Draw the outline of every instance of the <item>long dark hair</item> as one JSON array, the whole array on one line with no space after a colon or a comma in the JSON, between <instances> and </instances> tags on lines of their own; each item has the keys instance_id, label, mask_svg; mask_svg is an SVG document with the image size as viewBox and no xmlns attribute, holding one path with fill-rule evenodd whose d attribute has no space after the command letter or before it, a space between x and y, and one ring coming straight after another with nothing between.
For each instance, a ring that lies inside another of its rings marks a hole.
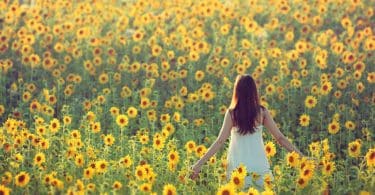
<instances>
[{"instance_id":1,"label":"long dark hair","mask_svg":"<svg viewBox=\"0 0 375 195\"><path fill-rule=\"evenodd\" d=\"M255 81L250 75L246 74L244 75L238 75L236 78L233 90L233 94L231 103L229 108L232 110L232 117L234 125L238 127L238 132L243 135L250 133L250 134L255 132L255 122L256 118L260 112L260 107L265 108L259 104L259 99Z\"/></svg>"}]
</instances>

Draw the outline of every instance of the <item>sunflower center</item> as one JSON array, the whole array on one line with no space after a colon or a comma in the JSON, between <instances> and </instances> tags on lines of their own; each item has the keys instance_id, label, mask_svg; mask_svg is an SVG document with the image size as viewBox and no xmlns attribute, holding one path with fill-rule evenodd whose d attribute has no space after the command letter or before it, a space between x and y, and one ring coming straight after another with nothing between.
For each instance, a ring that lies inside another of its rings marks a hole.
<instances>
[{"instance_id":1,"label":"sunflower center","mask_svg":"<svg viewBox=\"0 0 375 195\"><path fill-rule=\"evenodd\" d=\"M372 152L370 156L370 158L372 161L375 157L375 152Z\"/></svg>"},{"instance_id":2,"label":"sunflower center","mask_svg":"<svg viewBox=\"0 0 375 195\"><path fill-rule=\"evenodd\" d=\"M19 182L23 182L25 179L25 175L21 175L18 179Z\"/></svg>"},{"instance_id":3,"label":"sunflower center","mask_svg":"<svg viewBox=\"0 0 375 195\"><path fill-rule=\"evenodd\" d=\"M230 195L230 192L228 190L224 190L222 193L222 195Z\"/></svg>"},{"instance_id":4,"label":"sunflower center","mask_svg":"<svg viewBox=\"0 0 375 195\"><path fill-rule=\"evenodd\" d=\"M234 180L233 180L236 185L239 185L240 183L240 179L237 177L235 177Z\"/></svg>"}]
</instances>

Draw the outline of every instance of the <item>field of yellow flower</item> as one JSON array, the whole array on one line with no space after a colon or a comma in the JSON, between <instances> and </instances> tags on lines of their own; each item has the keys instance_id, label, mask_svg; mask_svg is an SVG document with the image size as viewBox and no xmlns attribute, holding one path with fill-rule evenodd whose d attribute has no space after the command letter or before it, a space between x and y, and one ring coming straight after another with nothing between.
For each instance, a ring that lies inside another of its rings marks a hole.
<instances>
[{"instance_id":1,"label":"field of yellow flower","mask_svg":"<svg viewBox=\"0 0 375 195\"><path fill-rule=\"evenodd\" d=\"M87 1L43 0L25 1L20 4L18 0L1 0L0 8L0 194L42 194L53 193L74 194L78 193L93 194L103 193L132 194L318 194L372 194L375 190L375 151L374 140L375 68L374 1L366 0L267 0L153 0L123 1L97 0ZM190 166L205 153L218 134L231 96L235 76L246 73L252 75L257 80L262 104L269 109L279 128L302 152L312 158L303 158L280 147L267 131L264 132L265 147L275 179L266 178L266 191L242 188L244 176L251 175L255 180L257 175L241 167L228 178L224 175L227 165L225 147L205 164L198 180L189 179Z\"/></svg>"}]
</instances>

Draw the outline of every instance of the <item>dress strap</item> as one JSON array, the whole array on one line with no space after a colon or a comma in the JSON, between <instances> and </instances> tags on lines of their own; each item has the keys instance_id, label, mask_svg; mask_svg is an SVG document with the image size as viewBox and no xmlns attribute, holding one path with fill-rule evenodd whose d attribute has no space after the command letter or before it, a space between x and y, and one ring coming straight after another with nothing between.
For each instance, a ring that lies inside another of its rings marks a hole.
<instances>
[{"instance_id":1,"label":"dress strap","mask_svg":"<svg viewBox=\"0 0 375 195\"><path fill-rule=\"evenodd\" d=\"M231 110L229 108L228 111L230 115L232 123L233 125L234 123L234 122Z\"/></svg>"},{"instance_id":2,"label":"dress strap","mask_svg":"<svg viewBox=\"0 0 375 195\"><path fill-rule=\"evenodd\" d=\"M261 107L262 113L262 123L260 124L264 125L265 115L265 109L262 105Z\"/></svg>"},{"instance_id":3,"label":"dress strap","mask_svg":"<svg viewBox=\"0 0 375 195\"><path fill-rule=\"evenodd\" d=\"M230 115L232 122L233 120L232 115L230 110L228 108L228 111Z\"/></svg>"}]
</instances>

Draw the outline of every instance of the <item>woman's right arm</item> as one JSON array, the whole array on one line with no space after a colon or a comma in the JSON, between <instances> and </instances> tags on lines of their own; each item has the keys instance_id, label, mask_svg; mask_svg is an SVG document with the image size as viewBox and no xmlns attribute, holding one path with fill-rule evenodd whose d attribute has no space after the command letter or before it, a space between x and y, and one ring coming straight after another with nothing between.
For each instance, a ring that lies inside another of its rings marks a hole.
<instances>
[{"instance_id":1,"label":"woman's right arm","mask_svg":"<svg viewBox=\"0 0 375 195\"><path fill-rule=\"evenodd\" d=\"M289 142L289 141L282 133L276 125L272 117L267 109L264 109L264 117L263 122L264 126L268 129L274 138L275 138L279 145L280 145L285 148L290 152L294 151L299 154L299 155L304 156L293 144Z\"/></svg>"}]
</instances>

